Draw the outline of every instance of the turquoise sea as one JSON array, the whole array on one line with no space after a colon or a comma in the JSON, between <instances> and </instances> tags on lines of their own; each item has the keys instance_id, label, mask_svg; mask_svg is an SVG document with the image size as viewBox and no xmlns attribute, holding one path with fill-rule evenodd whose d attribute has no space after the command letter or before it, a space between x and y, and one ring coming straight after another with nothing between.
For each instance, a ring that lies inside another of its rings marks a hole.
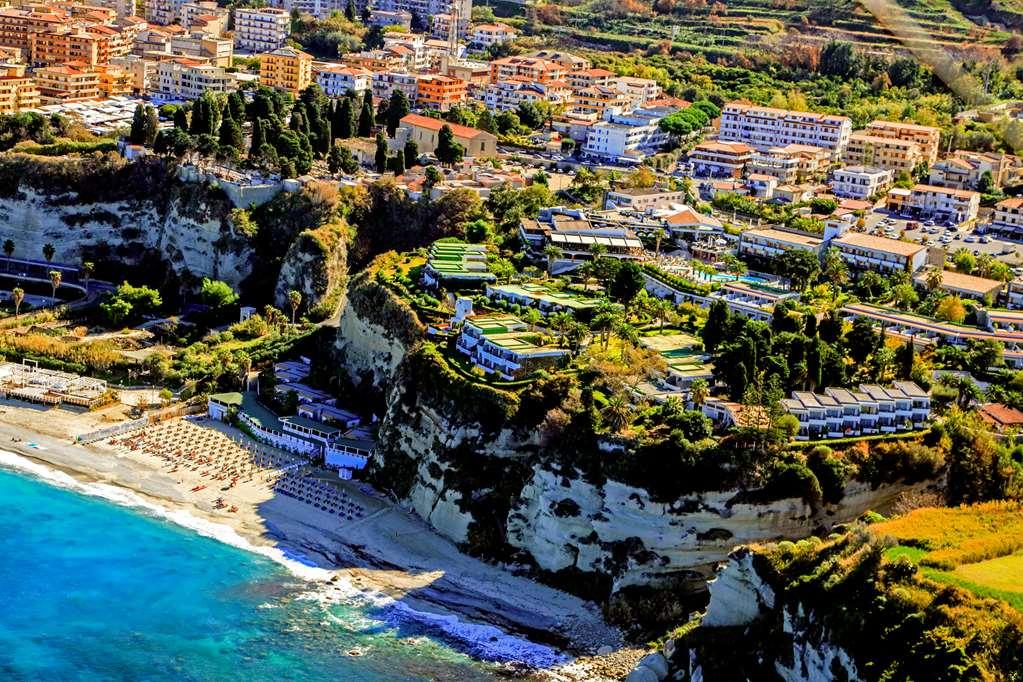
<instances>
[{"instance_id":1,"label":"turquoise sea","mask_svg":"<svg viewBox=\"0 0 1023 682\"><path fill-rule=\"evenodd\" d=\"M358 606L326 605L310 597L316 588L271 560L202 535L145 512L0 468L0 680L163 680L326 681L468 680L493 679L496 670L446 645L436 628L392 620Z\"/></svg>"}]
</instances>

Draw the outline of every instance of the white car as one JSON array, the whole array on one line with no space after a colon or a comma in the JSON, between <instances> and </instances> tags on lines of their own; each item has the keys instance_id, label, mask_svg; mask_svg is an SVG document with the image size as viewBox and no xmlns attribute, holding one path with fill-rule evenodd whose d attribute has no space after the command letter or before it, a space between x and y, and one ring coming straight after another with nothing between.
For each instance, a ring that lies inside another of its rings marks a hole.
<instances>
[{"instance_id":1,"label":"white car","mask_svg":"<svg viewBox=\"0 0 1023 682\"><path fill-rule=\"evenodd\" d=\"M977 242L977 238L975 236L971 235L966 237L965 236L964 242L969 243L973 243Z\"/></svg>"}]
</instances>

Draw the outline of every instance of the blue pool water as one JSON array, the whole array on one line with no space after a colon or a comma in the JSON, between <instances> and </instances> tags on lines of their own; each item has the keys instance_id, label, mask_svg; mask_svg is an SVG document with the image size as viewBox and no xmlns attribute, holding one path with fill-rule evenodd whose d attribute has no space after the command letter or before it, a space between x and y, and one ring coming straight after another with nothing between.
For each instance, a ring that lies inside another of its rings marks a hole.
<instances>
[{"instance_id":1,"label":"blue pool water","mask_svg":"<svg viewBox=\"0 0 1023 682\"><path fill-rule=\"evenodd\" d=\"M752 275L744 275L737 277L733 275L722 273L714 273L711 277L711 281L722 282L734 281L738 278L738 281L750 284L763 284L769 282L764 278Z\"/></svg>"},{"instance_id":2,"label":"blue pool water","mask_svg":"<svg viewBox=\"0 0 1023 682\"><path fill-rule=\"evenodd\" d=\"M321 681L490 680L494 671L409 626L392 627L354 606L326 605L310 597L316 588L267 558L222 543L150 515L0 468L0 680L166 680ZM363 656L347 655L357 648Z\"/></svg>"}]
</instances>

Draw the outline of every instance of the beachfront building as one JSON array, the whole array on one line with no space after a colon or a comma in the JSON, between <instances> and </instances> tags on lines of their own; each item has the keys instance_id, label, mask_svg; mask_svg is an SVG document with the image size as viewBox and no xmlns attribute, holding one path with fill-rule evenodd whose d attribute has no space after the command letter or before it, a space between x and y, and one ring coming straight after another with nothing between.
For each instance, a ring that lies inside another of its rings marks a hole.
<instances>
[{"instance_id":1,"label":"beachfront building","mask_svg":"<svg viewBox=\"0 0 1023 682\"><path fill-rule=\"evenodd\" d=\"M1012 236L1023 235L1023 197L1014 197L1002 200L995 205L989 226L993 230Z\"/></svg>"},{"instance_id":2,"label":"beachfront building","mask_svg":"<svg viewBox=\"0 0 1023 682\"><path fill-rule=\"evenodd\" d=\"M889 191L887 197L887 208L892 212L920 218L932 218L936 220L948 220L959 224L971 222L977 218L980 204L980 193L973 191L954 189L922 184L917 184L912 189L894 188Z\"/></svg>"},{"instance_id":3,"label":"beachfront building","mask_svg":"<svg viewBox=\"0 0 1023 682\"><path fill-rule=\"evenodd\" d=\"M312 83L312 57L303 51L289 47L284 47L259 55L260 68L259 81L261 85L294 94L298 94Z\"/></svg>"},{"instance_id":4,"label":"beachfront building","mask_svg":"<svg viewBox=\"0 0 1023 682\"><path fill-rule=\"evenodd\" d=\"M831 184L832 193L839 197L866 200L881 194L894 180L893 170L880 168L859 166L847 166L835 170L832 175Z\"/></svg>"},{"instance_id":5,"label":"beachfront building","mask_svg":"<svg viewBox=\"0 0 1023 682\"><path fill-rule=\"evenodd\" d=\"M417 143L419 152L427 154L434 152L438 146L440 131L446 126L450 127L456 142L463 146L466 156L476 158L495 155L497 151L497 137L490 133L465 126L455 124L417 114L408 114L400 120L399 128L404 130L402 142L411 140Z\"/></svg>"},{"instance_id":6,"label":"beachfront building","mask_svg":"<svg viewBox=\"0 0 1023 682\"><path fill-rule=\"evenodd\" d=\"M733 102L725 105L721 117L719 139L724 142L742 142L762 151L792 144L805 145L827 149L832 160L839 160L848 142L852 127L849 117L786 110Z\"/></svg>"},{"instance_id":7,"label":"beachfront building","mask_svg":"<svg viewBox=\"0 0 1023 682\"><path fill-rule=\"evenodd\" d=\"M741 233L738 249L739 256L753 256L772 259L791 250L807 251L819 256L823 248L824 240L815 236L799 232L770 228L747 230Z\"/></svg>"},{"instance_id":8,"label":"beachfront building","mask_svg":"<svg viewBox=\"0 0 1023 682\"><path fill-rule=\"evenodd\" d=\"M843 162L849 165L877 167L891 170L895 173L910 173L921 164L925 162L925 153L916 141L872 135L861 131L851 135L843 157Z\"/></svg>"},{"instance_id":9,"label":"beachfront building","mask_svg":"<svg viewBox=\"0 0 1023 682\"><path fill-rule=\"evenodd\" d=\"M921 151L923 162L929 165L934 164L937 160L940 141L940 130L934 127L905 123L876 120L868 124L864 132L870 136L909 141L915 143Z\"/></svg>"},{"instance_id":10,"label":"beachfront building","mask_svg":"<svg viewBox=\"0 0 1023 682\"><path fill-rule=\"evenodd\" d=\"M36 362L27 360L20 363L6 362L0 363L0 399L15 399L47 405L69 404L80 407L93 408L108 398L108 387L106 381L61 371L40 368Z\"/></svg>"},{"instance_id":11,"label":"beachfront building","mask_svg":"<svg viewBox=\"0 0 1023 682\"><path fill-rule=\"evenodd\" d=\"M1005 286L1004 282L947 270L942 270L942 276L939 288L945 292L965 298L980 301L997 301ZM914 277L914 282L917 287L924 290L928 289L930 270L922 271Z\"/></svg>"},{"instance_id":12,"label":"beachfront building","mask_svg":"<svg viewBox=\"0 0 1023 682\"><path fill-rule=\"evenodd\" d=\"M853 390L831 387L818 394L804 391L794 391L790 397L782 400L783 410L799 419L799 428L796 440L813 440L925 429L929 424L931 407L929 394L912 381L896 381L889 387L864 384Z\"/></svg>"},{"instance_id":13,"label":"beachfront building","mask_svg":"<svg viewBox=\"0 0 1023 682\"><path fill-rule=\"evenodd\" d=\"M694 177L718 177L739 178L743 176L746 166L752 158L753 148L745 143L735 142L708 141L697 144L688 154L688 162L692 165Z\"/></svg>"},{"instance_id":14,"label":"beachfront building","mask_svg":"<svg viewBox=\"0 0 1023 682\"><path fill-rule=\"evenodd\" d=\"M234 42L238 49L254 53L262 53L271 52L285 46L291 29L290 13L285 9L265 7L261 8L249 8L239 7L234 10Z\"/></svg>"},{"instance_id":15,"label":"beachfront building","mask_svg":"<svg viewBox=\"0 0 1023 682\"><path fill-rule=\"evenodd\" d=\"M481 287L496 280L496 276L489 271L487 264L488 253L486 246L458 242L438 241L431 246L426 266L423 271L423 283L428 286L441 286L458 288Z\"/></svg>"},{"instance_id":16,"label":"beachfront building","mask_svg":"<svg viewBox=\"0 0 1023 682\"><path fill-rule=\"evenodd\" d=\"M873 270L883 273L902 271L914 274L927 263L927 247L923 245L875 236L857 232L848 232L832 241L831 245L838 250L841 258L851 268L857 270Z\"/></svg>"},{"instance_id":17,"label":"beachfront building","mask_svg":"<svg viewBox=\"0 0 1023 682\"><path fill-rule=\"evenodd\" d=\"M545 314L560 312L569 312L577 316L585 314L593 310L597 304L596 298L569 291L556 290L542 283L523 283L525 284L487 285L486 296L492 301L505 301L509 303L524 306L535 307Z\"/></svg>"},{"instance_id":18,"label":"beachfront building","mask_svg":"<svg viewBox=\"0 0 1023 682\"><path fill-rule=\"evenodd\" d=\"M475 315L464 320L456 345L457 350L469 357L473 364L488 374L495 374L505 380L513 380L525 377L541 369L559 368L569 357L570 351L547 342L543 334L530 330L526 323L511 315Z\"/></svg>"}]
</instances>

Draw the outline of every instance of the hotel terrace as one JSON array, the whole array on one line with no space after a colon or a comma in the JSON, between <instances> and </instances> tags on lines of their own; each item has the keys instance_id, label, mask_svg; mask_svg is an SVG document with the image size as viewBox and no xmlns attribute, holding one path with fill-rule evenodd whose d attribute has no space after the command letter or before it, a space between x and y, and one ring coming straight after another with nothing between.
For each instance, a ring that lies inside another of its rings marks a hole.
<instances>
[{"instance_id":1,"label":"hotel terrace","mask_svg":"<svg viewBox=\"0 0 1023 682\"><path fill-rule=\"evenodd\" d=\"M487 283L496 281L496 276L487 269L487 248L482 245L438 241L431 246L426 266L423 273L423 281L428 286L440 285L466 287L481 286Z\"/></svg>"},{"instance_id":2,"label":"hotel terrace","mask_svg":"<svg viewBox=\"0 0 1023 682\"><path fill-rule=\"evenodd\" d=\"M928 393L912 381L897 381L890 387L875 385L860 385L858 391L829 387L821 394L794 390L790 398L782 399L782 408L800 421L796 440L812 440L914 430L925 428L930 418L930 398Z\"/></svg>"},{"instance_id":3,"label":"hotel terrace","mask_svg":"<svg viewBox=\"0 0 1023 682\"><path fill-rule=\"evenodd\" d=\"M512 284L496 286L486 285L486 296L492 300L502 300L517 305L535 307L545 314L556 312L570 312L574 315L579 315L589 311L596 307L596 300L592 297L568 291L559 291L542 284L534 283L527 283L519 285Z\"/></svg>"},{"instance_id":4,"label":"hotel terrace","mask_svg":"<svg viewBox=\"0 0 1023 682\"><path fill-rule=\"evenodd\" d=\"M559 367L570 355L569 350L543 343L543 334L529 330L526 323L513 316L501 315L476 315L465 320L456 344L457 349L469 357L473 364L489 374L495 374L506 380L520 379L540 369Z\"/></svg>"}]
</instances>

